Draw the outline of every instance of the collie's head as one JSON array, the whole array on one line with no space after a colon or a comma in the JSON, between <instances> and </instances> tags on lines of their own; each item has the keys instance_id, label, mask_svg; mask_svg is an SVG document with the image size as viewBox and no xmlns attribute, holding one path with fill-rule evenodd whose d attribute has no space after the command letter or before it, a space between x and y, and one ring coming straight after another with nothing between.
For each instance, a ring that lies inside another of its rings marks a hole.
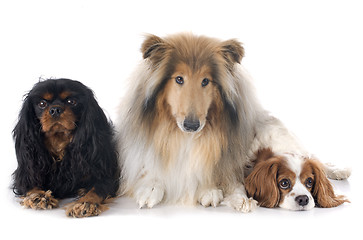
<instances>
[{"instance_id":1,"label":"collie's head","mask_svg":"<svg viewBox=\"0 0 363 240\"><path fill-rule=\"evenodd\" d=\"M213 115L228 115L227 118L236 124L238 116L235 100L238 94L235 91L235 84L233 80L234 65L240 62L244 54L244 50L240 43L235 40L221 41L211 38L200 36L196 36L189 34L179 34L165 38L161 38L154 35L149 35L141 46L142 53L151 73L151 78L145 81L145 92L146 96L143 103L143 110L144 114L148 119L157 117L161 110L168 112L169 117L174 121L181 131L191 133L201 132L207 123L213 123Z\"/></svg>"}]
</instances>

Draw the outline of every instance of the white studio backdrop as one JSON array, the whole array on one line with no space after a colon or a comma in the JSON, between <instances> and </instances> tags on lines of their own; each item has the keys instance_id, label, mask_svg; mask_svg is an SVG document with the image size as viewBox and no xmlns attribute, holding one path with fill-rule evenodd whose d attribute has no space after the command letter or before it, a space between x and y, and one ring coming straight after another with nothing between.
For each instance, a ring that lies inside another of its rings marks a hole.
<instances>
[{"instance_id":1,"label":"white studio backdrop","mask_svg":"<svg viewBox=\"0 0 363 240\"><path fill-rule=\"evenodd\" d=\"M53 238L97 236L120 238L157 237L166 239L246 237L261 237L278 238L289 232L287 237L302 238L314 233L333 238L347 237L354 238L356 216L362 209L359 205L362 180L358 178L362 170L363 102L363 30L363 4L358 1L206 1L159 1L86 1L14 1L0 1L0 24L1 134L1 149L2 153L0 191L3 210L0 218L5 221L3 234L14 234L32 239L44 234ZM286 124L301 140L307 148L324 162L329 162L353 168L353 176L347 181L336 184L337 189L348 196L352 203L333 209L315 209L309 212L287 212L280 209L259 209L254 213L243 215L224 208L211 209L162 206L149 210L138 210L133 200L119 199L104 216L89 219L73 220L66 218L62 209L47 212L22 209L9 188L11 184L11 173L16 169L16 159L11 132L16 122L24 94L41 78L69 78L80 81L94 90L99 103L114 122L116 118L116 108L125 90L127 79L141 58L140 48L144 34L149 33L164 36L180 32L187 32L214 37L224 40L235 38L242 42L246 53L242 63L252 77L263 105Z\"/></svg>"}]
</instances>

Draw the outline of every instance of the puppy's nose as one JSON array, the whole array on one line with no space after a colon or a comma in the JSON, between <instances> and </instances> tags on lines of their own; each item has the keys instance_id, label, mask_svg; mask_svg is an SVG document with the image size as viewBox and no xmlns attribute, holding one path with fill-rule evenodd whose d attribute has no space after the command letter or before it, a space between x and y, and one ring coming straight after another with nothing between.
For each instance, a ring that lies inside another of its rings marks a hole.
<instances>
[{"instance_id":1,"label":"puppy's nose","mask_svg":"<svg viewBox=\"0 0 363 240\"><path fill-rule=\"evenodd\" d=\"M300 206L304 206L308 204L309 202L309 197L306 195L300 195L296 197L295 200Z\"/></svg>"},{"instance_id":2,"label":"puppy's nose","mask_svg":"<svg viewBox=\"0 0 363 240\"><path fill-rule=\"evenodd\" d=\"M191 132L195 131L199 129L200 125L199 119L198 119L191 117L187 117L186 119L185 117L184 124L183 123L185 130Z\"/></svg>"},{"instance_id":3,"label":"puppy's nose","mask_svg":"<svg viewBox=\"0 0 363 240\"><path fill-rule=\"evenodd\" d=\"M56 107L51 107L49 111L49 113L53 118L57 118L58 117L63 113L64 109L58 106L54 106Z\"/></svg>"}]
</instances>

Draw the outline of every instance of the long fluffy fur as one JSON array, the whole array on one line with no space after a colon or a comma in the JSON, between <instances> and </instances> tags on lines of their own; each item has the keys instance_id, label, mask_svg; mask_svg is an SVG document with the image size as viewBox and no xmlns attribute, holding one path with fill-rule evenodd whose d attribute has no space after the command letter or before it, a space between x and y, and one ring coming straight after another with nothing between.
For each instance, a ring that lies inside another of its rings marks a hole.
<instances>
[{"instance_id":1,"label":"long fluffy fur","mask_svg":"<svg viewBox=\"0 0 363 240\"><path fill-rule=\"evenodd\" d=\"M225 203L239 210L246 211L253 209L255 203L248 200L243 185L246 169L251 166L258 149L269 148L276 152L295 152L301 154L308 154L279 120L271 116L260 106L249 78L240 64L244 52L240 43L235 40L221 41L216 39L188 34L180 34L162 38L152 35L148 36L142 45L143 60L131 77L129 93L121 103L117 124L121 164L124 181L122 188L123 193L135 197L141 207L145 204L151 207L161 201L172 203L178 202L189 203L204 202L205 191L209 192L213 198L222 191ZM214 108L208 113L206 125L199 134L189 135L182 132L177 127L168 107L163 100L163 96L166 84L178 62L182 62L195 69L208 65L212 71L215 86L217 86L218 93L212 104ZM210 204L215 206L219 201Z\"/></svg>"},{"instance_id":2,"label":"long fluffy fur","mask_svg":"<svg viewBox=\"0 0 363 240\"><path fill-rule=\"evenodd\" d=\"M19 115L19 120L13 131L18 165L17 170L13 173L14 181L13 187L15 194L24 196L29 191L35 188L46 190L51 190L55 198L63 198L76 196L80 189L88 191L94 188L94 192L102 198L111 197L116 195L119 185L119 181L120 171L118 166L117 157L116 144L113 138L113 129L102 110L95 99L92 91L88 88L79 82L66 79L58 79L56 80L48 80L37 83L27 95L25 99ZM47 92L51 92L55 89L67 89L76 92L80 97L80 104L82 108L82 112L79 119L76 123L76 128L72 131L73 139L67 146L62 161L55 162L46 147L44 141L44 134L41 130L41 124L35 113L36 100L41 95Z\"/></svg>"}]
</instances>

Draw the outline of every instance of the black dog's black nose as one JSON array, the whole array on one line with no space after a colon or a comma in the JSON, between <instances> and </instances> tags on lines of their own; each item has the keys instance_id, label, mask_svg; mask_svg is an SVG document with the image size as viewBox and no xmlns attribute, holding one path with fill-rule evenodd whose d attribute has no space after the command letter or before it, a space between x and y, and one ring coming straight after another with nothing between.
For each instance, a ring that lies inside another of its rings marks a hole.
<instances>
[{"instance_id":1,"label":"black dog's black nose","mask_svg":"<svg viewBox=\"0 0 363 240\"><path fill-rule=\"evenodd\" d=\"M189 117L184 120L184 124L183 124L186 131L190 131L191 132L198 130L200 126L200 123L198 119L190 118Z\"/></svg>"},{"instance_id":2,"label":"black dog's black nose","mask_svg":"<svg viewBox=\"0 0 363 240\"><path fill-rule=\"evenodd\" d=\"M60 116L63 112L64 111L63 108L62 108L58 106L54 107L51 107L49 111L49 114L54 118L56 118Z\"/></svg>"},{"instance_id":3,"label":"black dog's black nose","mask_svg":"<svg viewBox=\"0 0 363 240\"><path fill-rule=\"evenodd\" d=\"M304 206L308 204L309 203L309 199L307 195L300 195L296 197L295 200L300 206Z\"/></svg>"}]
</instances>

